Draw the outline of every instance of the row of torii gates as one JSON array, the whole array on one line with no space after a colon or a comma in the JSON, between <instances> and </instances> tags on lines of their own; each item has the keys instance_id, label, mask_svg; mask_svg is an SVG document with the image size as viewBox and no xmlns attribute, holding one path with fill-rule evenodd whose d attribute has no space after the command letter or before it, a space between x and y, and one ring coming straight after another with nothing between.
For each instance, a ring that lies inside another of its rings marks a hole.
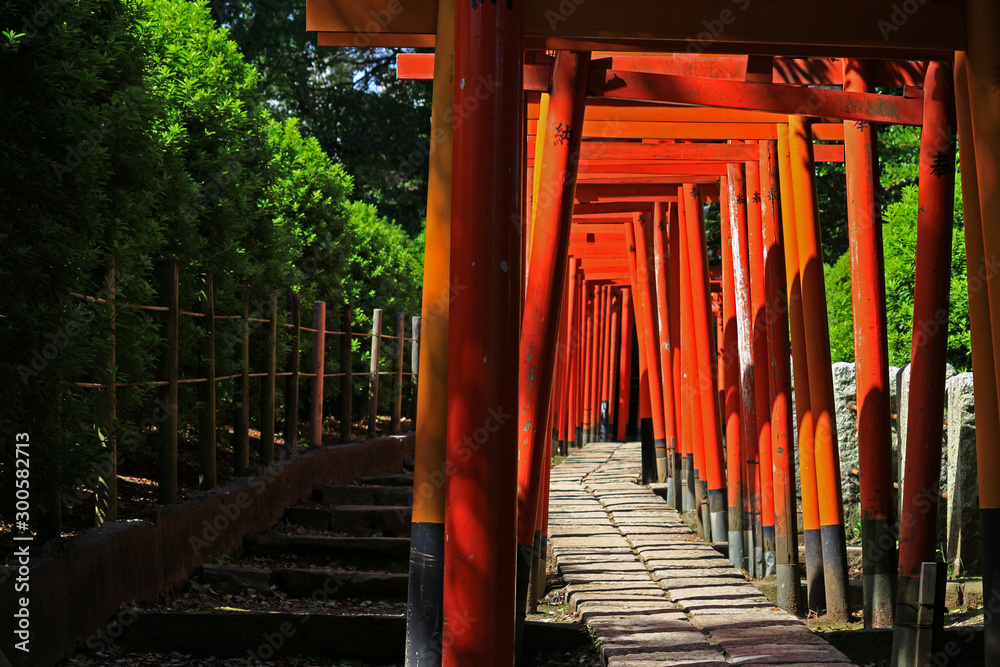
<instances>
[{"instance_id":1,"label":"row of torii gates","mask_svg":"<svg viewBox=\"0 0 1000 667\"><path fill-rule=\"evenodd\" d=\"M549 455L553 448L594 440L603 409L619 410L617 438L624 438L621 408L628 405L633 313L638 338L644 479L669 481L668 497L677 509L698 510L705 538L728 543L732 562L757 575L775 565L781 606L800 615L811 609L845 620L849 612L845 539L814 169L817 160L846 162L857 378L866 626L893 627L897 664L924 664L916 634L924 619L920 594L921 563L934 561L942 434L956 134L960 144L972 329L985 600L1000 600L1000 437L995 350L1000 343L1000 288L986 260L1000 255L1000 207L1000 5L992 0L703 1L484 0L308 0L308 25L323 46L434 47L435 53L400 55L400 77L434 79L407 653L407 665L510 665L546 518ZM881 218L876 205L876 126L887 122L922 126L911 392L901 517L894 511ZM704 203L720 204L722 237L721 293L713 298L706 251ZM800 601L796 514L801 493L808 600ZM987 663L1000 666L1000 625L987 610ZM794 447L798 448L801 488L796 488Z\"/></svg>"}]
</instances>

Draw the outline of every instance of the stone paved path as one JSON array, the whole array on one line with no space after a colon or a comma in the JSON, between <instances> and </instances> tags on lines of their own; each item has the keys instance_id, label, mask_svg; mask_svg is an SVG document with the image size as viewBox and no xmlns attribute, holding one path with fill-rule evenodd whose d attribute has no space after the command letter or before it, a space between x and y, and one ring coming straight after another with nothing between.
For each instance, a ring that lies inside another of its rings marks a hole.
<instances>
[{"instance_id":1,"label":"stone paved path","mask_svg":"<svg viewBox=\"0 0 1000 667\"><path fill-rule=\"evenodd\" d=\"M569 601L599 638L603 658L609 667L760 665L847 667L854 663L793 616L775 607L709 544L694 536L675 511L647 488L639 485L640 455L638 443L593 443L573 454L552 471L549 528L549 540L568 589Z\"/></svg>"}]
</instances>

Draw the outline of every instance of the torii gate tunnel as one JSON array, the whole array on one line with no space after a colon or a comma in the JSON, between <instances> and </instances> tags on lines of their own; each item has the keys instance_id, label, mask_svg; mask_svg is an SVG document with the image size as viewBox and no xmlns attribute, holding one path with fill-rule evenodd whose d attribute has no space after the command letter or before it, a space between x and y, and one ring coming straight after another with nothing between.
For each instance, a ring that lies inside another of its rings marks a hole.
<instances>
[{"instance_id":1,"label":"torii gate tunnel","mask_svg":"<svg viewBox=\"0 0 1000 667\"><path fill-rule=\"evenodd\" d=\"M399 56L400 77L434 80L407 652L407 665L512 665L544 538L550 452L626 435L636 342L643 482L666 482L669 502L679 510L695 510L705 539L727 543L732 562L752 575L776 575L781 607L800 615L812 610L845 620L849 613L845 534L814 167L817 161L845 161L857 377L865 623L894 629L894 661L900 665L923 664L921 569L934 560L941 453L956 139L960 142L972 334L985 600L1000 600L1000 438L995 347L1000 344L1000 285L990 268L1000 253L1000 4L991 0L769 0L633 0L490 0L308 0L308 29L317 32L320 46L434 47L434 53ZM902 515L893 504L884 271L876 193L876 127L890 123L921 126L916 284ZM708 201L721 209L721 270L710 270L703 214ZM986 613L986 664L1000 666L1000 623ZM804 525L805 573L798 571L797 498ZM801 601L799 582L804 573L808 594Z\"/></svg>"}]
</instances>

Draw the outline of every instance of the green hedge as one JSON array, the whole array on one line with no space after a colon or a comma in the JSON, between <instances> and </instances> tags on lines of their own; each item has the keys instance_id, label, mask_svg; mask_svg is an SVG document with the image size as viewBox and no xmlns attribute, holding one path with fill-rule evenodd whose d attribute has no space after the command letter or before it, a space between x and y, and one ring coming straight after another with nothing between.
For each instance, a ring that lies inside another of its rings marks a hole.
<instances>
[{"instance_id":1,"label":"green hedge","mask_svg":"<svg viewBox=\"0 0 1000 667\"><path fill-rule=\"evenodd\" d=\"M890 365L901 367L910 362L913 321L913 300L916 253L918 190L913 184L903 187L901 200L886 207L886 222L883 226L883 246L885 259L888 348ZM961 186L957 181L954 203L954 219L951 260L948 361L960 372L971 369L970 333ZM826 267L826 287L830 326L831 353L834 361L854 361L854 349L849 252L842 255L833 266Z\"/></svg>"},{"instance_id":2,"label":"green hedge","mask_svg":"<svg viewBox=\"0 0 1000 667\"><path fill-rule=\"evenodd\" d=\"M312 300L328 300L332 327L341 304L350 299L361 324L375 306L417 314L420 301L420 247L398 227L376 217L371 207L351 203L352 178L323 152L317 141L303 137L294 119L281 123L272 119L255 69L246 62L224 30L216 29L204 2L181 0L82 0L39 5L35 0L6 0L0 7L0 220L0 368L8 380L0 420L0 494L10 499L12 432L29 431L35 444L34 484L52 489L80 483L100 455L100 436L94 424L95 390L75 388L73 381L102 382L107 376L108 309L70 296L71 292L102 297L103 277L110 263L115 264L119 303L154 304L159 300L158 266L166 259L180 263L182 310L195 310L199 299L197 272L214 274L217 314L238 314L241 282L251 285L252 316L262 316L271 292L300 294L307 327ZM119 308L116 319L118 381L146 383L159 378L160 316L133 308ZM148 384L118 392L119 432L133 429L151 414L154 391ZM182 318L182 377L200 376L196 351L203 332L199 319ZM221 319L218 375L236 372L234 323ZM197 391L181 391L181 423L196 423ZM219 384L220 424L224 424L235 401L231 383Z\"/></svg>"}]
</instances>

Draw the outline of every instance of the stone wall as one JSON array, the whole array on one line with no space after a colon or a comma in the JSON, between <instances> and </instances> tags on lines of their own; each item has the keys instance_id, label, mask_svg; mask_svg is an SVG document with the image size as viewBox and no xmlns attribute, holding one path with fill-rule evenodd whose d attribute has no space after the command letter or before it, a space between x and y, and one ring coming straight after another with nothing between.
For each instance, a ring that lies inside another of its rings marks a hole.
<instances>
[{"instance_id":1,"label":"stone wall","mask_svg":"<svg viewBox=\"0 0 1000 667\"><path fill-rule=\"evenodd\" d=\"M946 548L949 561L954 563L956 573L976 574L980 572L978 508L978 494L973 381L971 373L958 374L949 364L946 374L946 408L941 420L947 421L943 434L941 492L948 496L940 505L939 542ZM857 411L851 407L857 401L854 363L833 363L833 375L838 443L841 467L841 478L849 538L860 517L860 480L855 472L859 469L857 423ZM894 478L901 491L905 476L906 430L910 383L909 366L899 369L890 367L890 411L896 418L892 420L892 435ZM901 494L897 492L897 514Z\"/></svg>"}]
</instances>

